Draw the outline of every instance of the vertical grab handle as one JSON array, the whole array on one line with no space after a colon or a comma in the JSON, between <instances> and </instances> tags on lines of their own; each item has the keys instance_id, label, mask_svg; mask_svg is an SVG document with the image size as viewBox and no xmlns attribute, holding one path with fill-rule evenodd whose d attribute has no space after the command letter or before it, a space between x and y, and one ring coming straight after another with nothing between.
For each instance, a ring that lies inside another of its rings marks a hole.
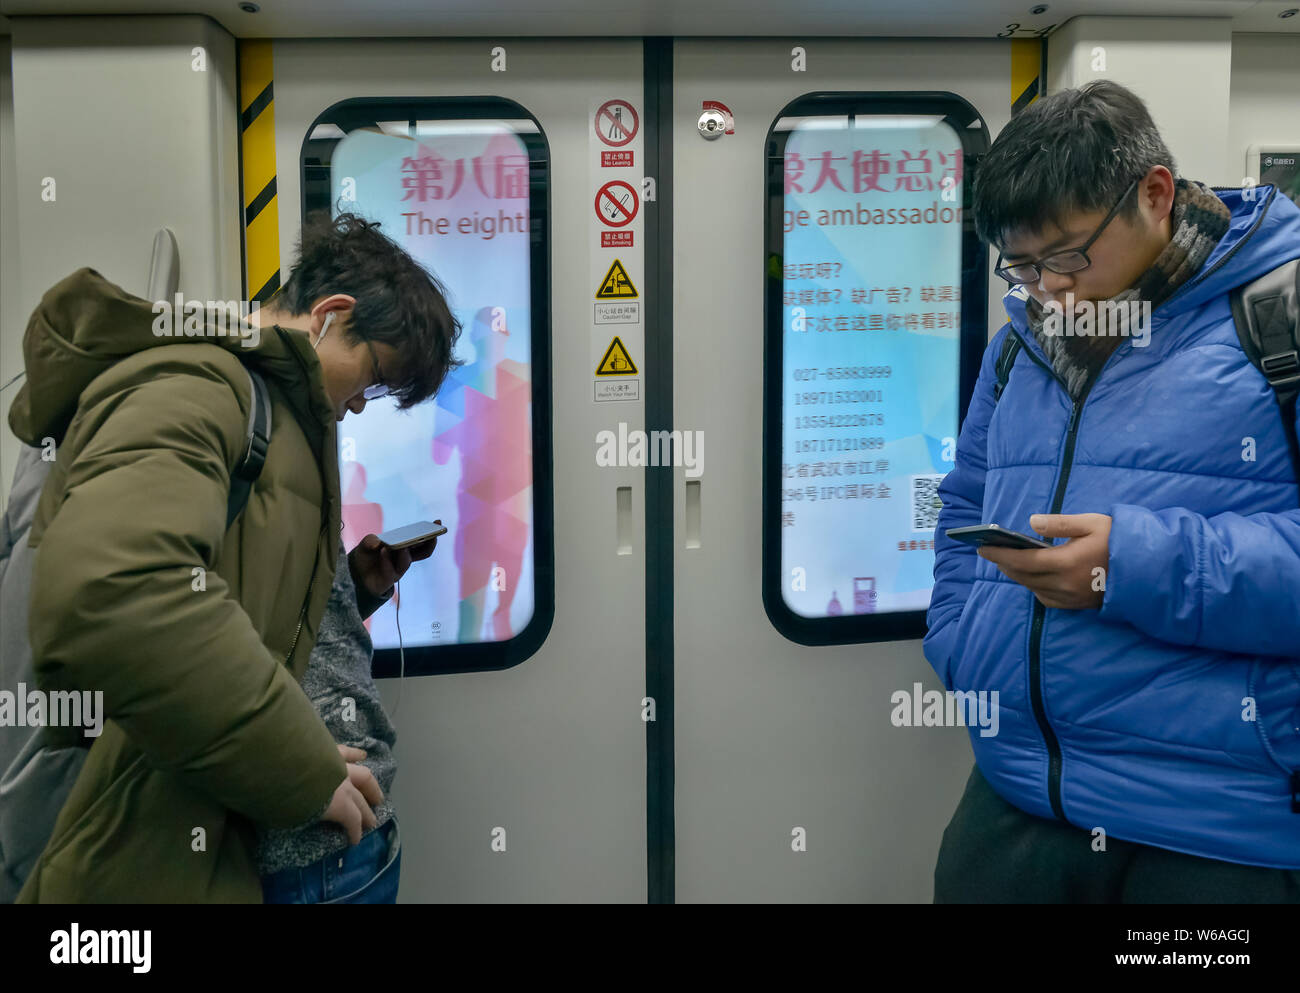
<instances>
[{"instance_id":1,"label":"vertical grab handle","mask_svg":"<svg viewBox=\"0 0 1300 993\"><path fill-rule=\"evenodd\" d=\"M630 486L621 486L616 488L616 538L618 555L630 555L632 551L632 495Z\"/></svg>"},{"instance_id":2,"label":"vertical grab handle","mask_svg":"<svg viewBox=\"0 0 1300 993\"><path fill-rule=\"evenodd\" d=\"M687 480L685 494L685 548L701 548L701 480Z\"/></svg>"},{"instance_id":3,"label":"vertical grab handle","mask_svg":"<svg viewBox=\"0 0 1300 993\"><path fill-rule=\"evenodd\" d=\"M164 227L157 232L153 244L147 298L152 301L166 300L170 302L178 287L179 275L179 252L175 237L171 230Z\"/></svg>"}]
</instances>

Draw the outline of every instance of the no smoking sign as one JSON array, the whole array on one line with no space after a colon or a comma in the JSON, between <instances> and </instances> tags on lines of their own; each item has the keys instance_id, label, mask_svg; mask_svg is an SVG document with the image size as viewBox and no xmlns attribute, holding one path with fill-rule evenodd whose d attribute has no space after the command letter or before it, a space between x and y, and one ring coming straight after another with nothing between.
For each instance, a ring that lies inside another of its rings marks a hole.
<instances>
[{"instance_id":1,"label":"no smoking sign","mask_svg":"<svg viewBox=\"0 0 1300 993\"><path fill-rule=\"evenodd\" d=\"M612 180L601 186L596 194L594 205L597 215L603 223L611 227L623 227L630 223L636 216L639 206L638 196L634 188L626 182L619 180Z\"/></svg>"}]
</instances>

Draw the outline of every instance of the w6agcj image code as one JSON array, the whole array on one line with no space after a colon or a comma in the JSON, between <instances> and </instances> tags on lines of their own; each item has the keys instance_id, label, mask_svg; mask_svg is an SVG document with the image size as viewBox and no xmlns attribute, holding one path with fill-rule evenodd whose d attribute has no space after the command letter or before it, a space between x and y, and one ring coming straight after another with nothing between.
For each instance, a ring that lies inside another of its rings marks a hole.
<instances>
[{"instance_id":1,"label":"w6agcj image code","mask_svg":"<svg viewBox=\"0 0 1300 993\"><path fill-rule=\"evenodd\" d=\"M911 475L911 518L913 531L930 531L937 528L939 513L943 505L938 492L939 486L945 474Z\"/></svg>"}]
</instances>

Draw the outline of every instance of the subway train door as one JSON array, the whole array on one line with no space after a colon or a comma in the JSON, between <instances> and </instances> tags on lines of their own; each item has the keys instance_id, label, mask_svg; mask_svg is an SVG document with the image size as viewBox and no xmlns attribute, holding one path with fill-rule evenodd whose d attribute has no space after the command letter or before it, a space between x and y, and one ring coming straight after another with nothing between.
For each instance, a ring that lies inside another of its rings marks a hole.
<instances>
[{"instance_id":1,"label":"subway train door","mask_svg":"<svg viewBox=\"0 0 1300 993\"><path fill-rule=\"evenodd\" d=\"M930 901L939 842L974 762L965 727L911 727L923 692L942 688L922 653L919 628L933 560L924 531L905 518L910 486L927 487L920 502L932 505L945 442L955 435L959 329L966 366L1003 319L986 260L964 280L969 298L961 304L962 224L952 212L964 196L957 153L992 139L1010 116L1010 44L994 40L685 40L672 45L672 427L703 434L703 461L674 467L675 896L677 901ZM793 359L764 397L765 374L777 353ZM893 227L891 206L916 210L917 228ZM931 418L910 428L889 421L895 417ZM862 562L843 560L840 547L862 551ZM911 353L905 337L931 350ZM916 451L924 436L936 451Z\"/></svg>"},{"instance_id":2,"label":"subway train door","mask_svg":"<svg viewBox=\"0 0 1300 993\"><path fill-rule=\"evenodd\" d=\"M631 113L643 93L640 40L347 40L276 40L272 46L280 258L291 259L304 205L361 211L442 277L464 329L456 352L463 361L435 399L401 415L376 404L339 426L346 539L434 517L451 527L430 561L415 564L402 582L400 618L389 603L372 620L378 671L399 675L398 622L405 656L405 678L380 681L386 709L396 717L398 770L394 791L403 844L400 902L644 902L646 895L645 674L643 468L596 465L593 440L616 408L621 420L639 428L643 397L596 403L594 294L604 275L589 244L601 227L621 233L624 266L635 271L644 242L641 224L626 222L626 188L610 186L614 225L603 225L592 198L595 97L612 101L613 151L640 158L643 146ZM246 157L268 99L259 100L268 66L241 96ZM642 345L623 331L629 353Z\"/></svg>"}]
</instances>

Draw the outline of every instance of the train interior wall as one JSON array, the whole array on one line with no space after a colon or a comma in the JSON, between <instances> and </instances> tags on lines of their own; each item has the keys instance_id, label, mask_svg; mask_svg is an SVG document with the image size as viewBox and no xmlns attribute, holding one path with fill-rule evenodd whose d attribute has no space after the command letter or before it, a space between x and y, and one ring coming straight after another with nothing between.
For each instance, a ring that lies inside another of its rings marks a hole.
<instances>
[{"instance_id":1,"label":"train interior wall","mask_svg":"<svg viewBox=\"0 0 1300 993\"><path fill-rule=\"evenodd\" d=\"M709 451L705 541L683 548L682 470L675 477L677 896L678 900L929 900L934 853L972 762L964 728L912 736L864 713L916 679L937 686L917 641L816 649L789 644L769 625L757 595L761 353L761 289L754 245L761 242L761 139L778 108L800 93L824 89L951 89L977 106L994 137L1010 116L1009 45L992 39L837 39L805 43L818 54L805 78L763 73L790 45L769 39L678 40L673 53L675 425L720 439ZM645 740L639 705L645 690L645 548L613 548L615 490L631 488L634 535L645 535L643 472L593 466L590 439L605 424L590 402L586 336L565 333L585 321L588 105L592 92L643 94L641 40L568 38L512 40L510 73L492 74L480 39L277 40L274 45L279 238L282 270L290 263L300 221L298 163L302 140L316 115L338 101L356 96L497 95L515 99L537 117L549 145L551 165L556 611L551 633L536 655L512 670L404 680L401 690L396 798L403 822L403 901L644 900L647 846ZM182 246L182 285L192 297L241 298L235 38L206 17L15 18L0 52L0 385L21 371L21 338L29 315L48 286L83 264L142 294L154 230L171 226ZM1112 75L1148 100L1184 175L1218 185L1241 185L1248 145L1300 141L1300 35L1232 34L1224 20L1077 18L1049 37L1048 89L1086 82L1094 48L1107 47ZM694 133L700 102L726 100L746 126L733 143L706 144ZM789 826L811 819L822 826L823 847L801 864L789 859ZM6 422L0 429L0 500L7 496L18 448ZM211 70L159 84L197 46L207 51ZM510 859L494 858L487 840L498 825L509 825ZM999 287L990 272L989 336L1000 324ZM42 182L54 173L59 198L42 199ZM633 428L644 422L643 403L623 415ZM385 703L397 704L397 681L385 680Z\"/></svg>"}]
</instances>

